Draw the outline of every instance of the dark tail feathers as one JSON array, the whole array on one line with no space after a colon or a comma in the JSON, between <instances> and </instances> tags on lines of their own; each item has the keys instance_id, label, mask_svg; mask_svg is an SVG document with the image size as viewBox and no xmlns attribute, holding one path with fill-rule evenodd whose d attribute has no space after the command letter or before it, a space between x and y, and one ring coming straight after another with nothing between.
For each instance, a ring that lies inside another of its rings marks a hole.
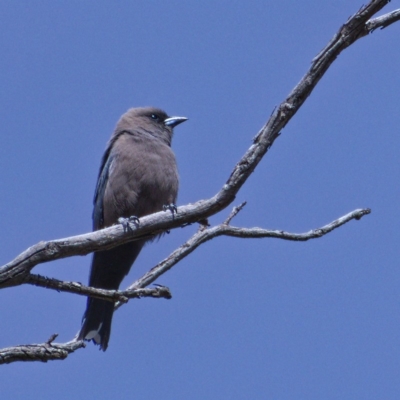
<instances>
[{"instance_id":1,"label":"dark tail feathers","mask_svg":"<svg viewBox=\"0 0 400 400\"><path fill-rule=\"evenodd\" d=\"M114 303L111 302L93 298L89 298L81 329L78 335L78 340L93 340L94 343L99 345L101 350L106 351L111 332L111 325L114 309Z\"/></svg>"},{"instance_id":2,"label":"dark tail feathers","mask_svg":"<svg viewBox=\"0 0 400 400\"><path fill-rule=\"evenodd\" d=\"M96 252L93 255L92 264L89 281L89 285L95 287L114 290L118 289L122 280L129 271L131 266L140 252L145 242L143 241L138 241L125 244L106 251ZM90 340L99 345L101 350L105 351L107 349L111 331L111 325L114 309L114 303L104 300L88 297L87 306L83 319L82 326L77 336L78 340Z\"/></svg>"}]
</instances>

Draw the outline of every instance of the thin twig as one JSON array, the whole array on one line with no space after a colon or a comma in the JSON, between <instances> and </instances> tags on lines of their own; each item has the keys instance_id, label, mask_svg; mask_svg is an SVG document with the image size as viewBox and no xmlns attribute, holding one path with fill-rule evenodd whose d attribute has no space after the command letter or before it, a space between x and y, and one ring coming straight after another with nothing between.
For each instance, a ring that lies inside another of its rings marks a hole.
<instances>
[{"instance_id":1,"label":"thin twig","mask_svg":"<svg viewBox=\"0 0 400 400\"><path fill-rule=\"evenodd\" d=\"M234 207L231 212L227 218L224 222L225 225L229 225L231 221L244 207L247 203L246 201L239 205Z\"/></svg>"},{"instance_id":2,"label":"thin twig","mask_svg":"<svg viewBox=\"0 0 400 400\"><path fill-rule=\"evenodd\" d=\"M145 297L160 298L171 299L172 297L170 290L167 287L161 286L154 288L147 288L120 290L109 290L91 287L80 284L82 283L63 281L34 274L29 274L26 278L25 283L41 287L52 289L61 292L67 292L85 296L88 296L114 302L118 301L124 303L126 303L129 299Z\"/></svg>"}]
</instances>

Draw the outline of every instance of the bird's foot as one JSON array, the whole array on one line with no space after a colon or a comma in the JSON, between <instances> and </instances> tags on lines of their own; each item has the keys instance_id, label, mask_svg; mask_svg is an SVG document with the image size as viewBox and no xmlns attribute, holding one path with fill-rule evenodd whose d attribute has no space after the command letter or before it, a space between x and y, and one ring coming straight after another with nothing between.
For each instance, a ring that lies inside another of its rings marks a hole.
<instances>
[{"instance_id":1,"label":"bird's foot","mask_svg":"<svg viewBox=\"0 0 400 400\"><path fill-rule=\"evenodd\" d=\"M122 225L125 232L127 231L131 231L132 230L130 224L131 223L133 223L137 228L140 224L140 221L138 217L134 216L130 216L129 218L124 218L122 217L118 218L118 223L120 223Z\"/></svg>"},{"instance_id":2,"label":"bird's foot","mask_svg":"<svg viewBox=\"0 0 400 400\"><path fill-rule=\"evenodd\" d=\"M177 206L173 203L169 203L171 204L163 205L163 211L170 211L172 215L173 218L176 213L177 213ZM170 230L168 230L164 231L168 234L170 233Z\"/></svg>"},{"instance_id":3,"label":"bird's foot","mask_svg":"<svg viewBox=\"0 0 400 400\"><path fill-rule=\"evenodd\" d=\"M172 214L173 215L177 213L177 206L173 203L169 203L171 204L163 205L163 211L167 211L169 210Z\"/></svg>"}]
</instances>

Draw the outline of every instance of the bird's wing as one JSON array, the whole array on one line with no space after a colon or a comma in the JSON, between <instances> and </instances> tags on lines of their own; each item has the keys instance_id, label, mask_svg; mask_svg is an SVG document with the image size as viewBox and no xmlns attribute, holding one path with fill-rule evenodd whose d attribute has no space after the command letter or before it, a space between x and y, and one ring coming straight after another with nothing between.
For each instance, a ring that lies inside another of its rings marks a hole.
<instances>
[{"instance_id":1,"label":"bird's wing","mask_svg":"<svg viewBox=\"0 0 400 400\"><path fill-rule=\"evenodd\" d=\"M93 201L94 205L93 214L92 216L93 220L93 230L103 229L104 225L104 212L103 203L104 195L108 180L109 176L110 167L114 158L111 150L114 141L109 144L106 150L105 154L103 156L98 178Z\"/></svg>"}]
</instances>

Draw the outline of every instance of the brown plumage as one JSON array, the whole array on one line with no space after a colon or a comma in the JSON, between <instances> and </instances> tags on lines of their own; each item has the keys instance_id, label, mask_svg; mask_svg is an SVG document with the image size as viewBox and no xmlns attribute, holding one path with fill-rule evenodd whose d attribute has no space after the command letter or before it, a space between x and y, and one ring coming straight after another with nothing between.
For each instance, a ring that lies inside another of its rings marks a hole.
<instances>
[{"instance_id":1,"label":"brown plumage","mask_svg":"<svg viewBox=\"0 0 400 400\"><path fill-rule=\"evenodd\" d=\"M158 108L131 108L121 117L109 141L102 159L94 198L93 229L97 230L115 224L120 217L127 218L133 216L140 217L162 210L164 205L175 204L179 183L175 157L170 147L174 127L187 119L183 117L168 117L166 113ZM96 252L93 255L89 282L90 286L108 289L117 289L143 247L145 240L125 244L109 250ZM82 326L77 338L81 340L92 340L106 351L110 335L114 303L88 297L86 311L84 315Z\"/></svg>"}]
</instances>

